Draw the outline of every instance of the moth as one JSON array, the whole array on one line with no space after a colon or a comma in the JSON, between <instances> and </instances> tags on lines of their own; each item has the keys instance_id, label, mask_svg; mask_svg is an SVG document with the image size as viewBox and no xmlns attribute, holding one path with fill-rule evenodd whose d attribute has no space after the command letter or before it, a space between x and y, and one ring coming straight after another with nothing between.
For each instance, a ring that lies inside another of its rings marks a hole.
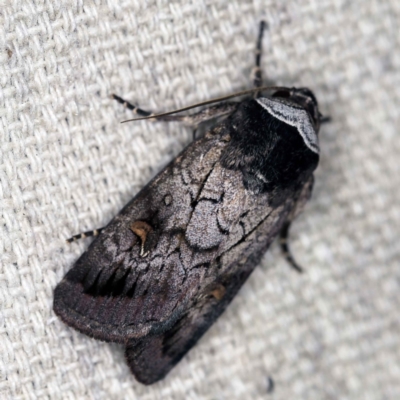
<instances>
[{"instance_id":1,"label":"moth","mask_svg":"<svg viewBox=\"0 0 400 400\"><path fill-rule=\"evenodd\" d=\"M193 346L226 308L253 270L273 240L279 236L284 254L294 269L301 270L290 254L287 242L289 227L310 197L313 184L313 173L319 162L318 133L322 119L315 96L308 88L263 87L260 66L262 37L264 26L262 21L257 42L254 73L254 89L206 102L201 105L215 104L190 115L152 114L130 104L118 96L113 97L138 114L141 119L180 121L195 126L207 121L216 120L215 124L186 148L136 195L105 228L76 235L73 239L94 235L98 236L54 290L54 311L65 323L95 339L123 344L130 369L141 383L151 384L163 378ZM239 95L246 96L239 101L225 101Z\"/></svg>"}]
</instances>

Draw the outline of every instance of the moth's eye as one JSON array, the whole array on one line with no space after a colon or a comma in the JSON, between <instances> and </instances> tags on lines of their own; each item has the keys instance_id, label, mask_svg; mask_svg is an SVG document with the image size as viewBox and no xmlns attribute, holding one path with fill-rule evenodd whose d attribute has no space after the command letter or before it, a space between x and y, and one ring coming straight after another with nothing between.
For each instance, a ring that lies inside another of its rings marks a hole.
<instances>
[{"instance_id":1,"label":"moth's eye","mask_svg":"<svg viewBox=\"0 0 400 400\"><path fill-rule=\"evenodd\" d=\"M316 105L318 104L316 98L312 92L312 91L307 88L301 88L297 91L302 94L305 98L310 99L313 104Z\"/></svg>"}]
</instances>

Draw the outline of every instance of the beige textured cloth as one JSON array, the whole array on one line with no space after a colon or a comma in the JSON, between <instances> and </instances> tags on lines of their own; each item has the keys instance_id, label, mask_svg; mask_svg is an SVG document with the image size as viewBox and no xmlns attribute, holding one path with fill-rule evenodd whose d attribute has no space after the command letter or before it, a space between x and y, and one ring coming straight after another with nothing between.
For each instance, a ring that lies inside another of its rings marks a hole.
<instances>
[{"instance_id":1,"label":"beige textured cloth","mask_svg":"<svg viewBox=\"0 0 400 400\"><path fill-rule=\"evenodd\" d=\"M1 121L0 196L1 203L0 236L0 399L8 399L372 399L400 399L400 210L400 137L400 2L396 0L313 0L291 1L190 0L171 2L164 0L101 1L17 0L0 2L0 115ZM132 115L108 97L113 91L147 109L163 111L251 87L249 76L254 60L254 47L260 18L270 25L264 40L263 70L269 81L290 86L308 86L317 95L322 113L332 116L332 122L322 127L320 141L322 152L313 198L292 229L292 250L306 271L301 276L289 268L275 244L227 311L164 381L147 388L136 382L125 363L122 347L95 341L64 325L52 312L53 289L91 241L87 239L69 246L64 240L72 234L105 225L140 188L191 140L192 130L173 124L142 122L122 125L118 122ZM267 394L269 376L275 380L274 394Z\"/></svg>"}]
</instances>

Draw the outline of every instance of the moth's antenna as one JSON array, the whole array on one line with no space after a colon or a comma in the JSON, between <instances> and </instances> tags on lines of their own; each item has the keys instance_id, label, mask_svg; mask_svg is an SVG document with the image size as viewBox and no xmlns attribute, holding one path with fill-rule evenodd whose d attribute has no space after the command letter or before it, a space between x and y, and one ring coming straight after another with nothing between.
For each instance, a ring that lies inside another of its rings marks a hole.
<instances>
[{"instance_id":1,"label":"moth's antenna","mask_svg":"<svg viewBox=\"0 0 400 400\"><path fill-rule=\"evenodd\" d=\"M121 121L121 123L127 123L125 122L144 120L156 118L165 116L189 110L198 107L214 103L223 101L228 99L245 95L261 91L278 91L282 90L286 91L290 91L291 89L286 87L274 86L266 86L264 87L259 87L238 92L230 95L217 98L195 104L175 110L168 112L157 114L150 114L150 115L132 119Z\"/></svg>"},{"instance_id":2,"label":"moth's antenna","mask_svg":"<svg viewBox=\"0 0 400 400\"><path fill-rule=\"evenodd\" d=\"M265 26L265 21L260 21L258 38L257 40L255 54L255 65L252 72L253 79L253 83L256 88L258 88L262 86L262 73L260 65L261 64L262 46L263 35ZM255 92L253 97L257 97L258 93L256 92Z\"/></svg>"}]
</instances>

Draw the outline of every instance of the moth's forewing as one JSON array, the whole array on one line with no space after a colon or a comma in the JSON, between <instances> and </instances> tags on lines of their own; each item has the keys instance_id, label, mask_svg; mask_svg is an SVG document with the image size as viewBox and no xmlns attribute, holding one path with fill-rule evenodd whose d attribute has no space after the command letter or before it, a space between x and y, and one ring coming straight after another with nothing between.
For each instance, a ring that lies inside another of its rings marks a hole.
<instances>
[{"instance_id":1,"label":"moth's forewing","mask_svg":"<svg viewBox=\"0 0 400 400\"><path fill-rule=\"evenodd\" d=\"M190 221L195 211L194 202L201 203L198 198L207 178L219 160L224 143L216 138L203 138L193 143L142 190L111 222L94 241L56 288L54 299L54 311L70 326L97 339L108 341L123 342L130 338L140 338L155 330L162 330L180 316L188 302L195 297L207 272L207 268L200 268L197 264L209 262L216 257L217 248L203 249L201 258L197 256L198 250L196 246L190 247L185 239L185 232L190 226ZM141 256L141 244L131 228L136 221L146 221L157 234L157 241L145 257ZM203 222L202 227L209 226Z\"/></svg>"}]
</instances>

